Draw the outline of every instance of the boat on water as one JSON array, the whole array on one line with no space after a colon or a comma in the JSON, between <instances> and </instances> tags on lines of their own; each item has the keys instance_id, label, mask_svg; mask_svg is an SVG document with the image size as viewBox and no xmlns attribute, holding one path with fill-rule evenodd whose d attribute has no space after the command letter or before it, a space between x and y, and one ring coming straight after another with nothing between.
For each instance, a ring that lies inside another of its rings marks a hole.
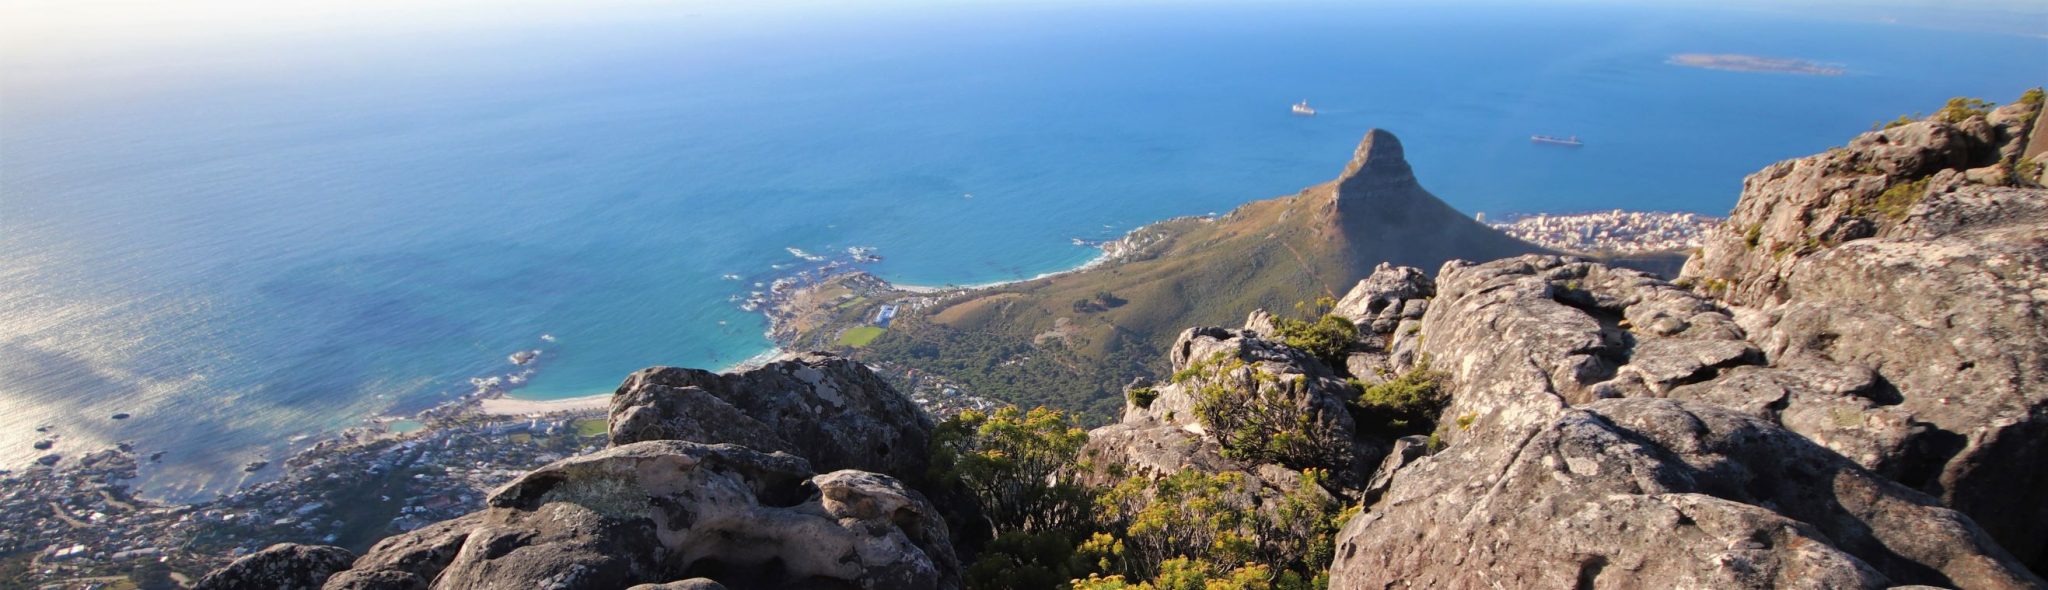
<instances>
[{"instance_id":1,"label":"boat on water","mask_svg":"<svg viewBox=\"0 0 2048 590\"><path fill-rule=\"evenodd\" d=\"M1580 147L1585 144L1576 136L1560 137L1544 135L1531 135L1531 143L1538 144L1556 145L1570 147Z\"/></svg>"},{"instance_id":2,"label":"boat on water","mask_svg":"<svg viewBox=\"0 0 2048 590\"><path fill-rule=\"evenodd\" d=\"M1312 116L1316 115L1317 111L1313 107L1309 106L1308 101L1304 100L1291 106L1292 112L1297 115Z\"/></svg>"}]
</instances>

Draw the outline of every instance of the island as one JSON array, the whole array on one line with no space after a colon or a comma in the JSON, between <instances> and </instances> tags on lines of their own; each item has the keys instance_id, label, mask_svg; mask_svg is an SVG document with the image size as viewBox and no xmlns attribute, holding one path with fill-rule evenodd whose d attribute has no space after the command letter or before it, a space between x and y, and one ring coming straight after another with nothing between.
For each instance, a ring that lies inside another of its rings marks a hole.
<instances>
[{"instance_id":1,"label":"island","mask_svg":"<svg viewBox=\"0 0 2048 590\"><path fill-rule=\"evenodd\" d=\"M1741 72L1760 72L1826 76L1840 76L1848 71L1843 67L1799 59L1767 57L1741 54L1705 54L1690 53L1673 55L1666 63L1688 67Z\"/></svg>"}]
</instances>

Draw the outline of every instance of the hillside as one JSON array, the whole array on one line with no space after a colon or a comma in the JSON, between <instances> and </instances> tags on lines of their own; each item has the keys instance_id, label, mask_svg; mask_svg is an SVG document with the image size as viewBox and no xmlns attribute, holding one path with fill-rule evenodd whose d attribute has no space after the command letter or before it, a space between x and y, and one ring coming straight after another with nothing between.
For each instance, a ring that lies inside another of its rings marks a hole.
<instances>
[{"instance_id":1,"label":"hillside","mask_svg":"<svg viewBox=\"0 0 2048 590\"><path fill-rule=\"evenodd\" d=\"M1473 221L1421 187L1392 132L1369 130L1340 176L1294 195L1249 203L1218 218L1181 218L1149 226L1127 238L1128 251L1116 262L1062 275L952 296L899 317L889 331L853 354L864 361L892 363L937 373L967 386L972 392L1024 405L1044 404L1106 417L1115 411L1120 386L1135 377L1159 375L1167 346L1185 326L1234 324L1254 309L1288 310L1299 302L1340 295L1382 262L1431 268L1453 259L1491 259L1542 250ZM832 343L845 324L826 324L801 342L807 345ZM871 316L864 308L844 316L854 321Z\"/></svg>"}]
</instances>

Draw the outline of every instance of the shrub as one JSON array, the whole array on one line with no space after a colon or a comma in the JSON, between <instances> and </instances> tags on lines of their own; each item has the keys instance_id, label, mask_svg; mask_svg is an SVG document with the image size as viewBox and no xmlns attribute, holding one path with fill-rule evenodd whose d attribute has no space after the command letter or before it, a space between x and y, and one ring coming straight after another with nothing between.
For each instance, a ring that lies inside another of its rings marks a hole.
<instances>
[{"instance_id":1,"label":"shrub","mask_svg":"<svg viewBox=\"0 0 2048 590\"><path fill-rule=\"evenodd\" d=\"M1335 304L1335 299L1324 297L1311 304L1297 304L1297 310L1304 312L1304 319L1284 318L1275 318L1276 334L1284 344L1313 356L1331 367L1341 370L1345 365L1344 361L1347 348L1357 336L1357 328L1348 318L1328 313Z\"/></svg>"},{"instance_id":2,"label":"shrub","mask_svg":"<svg viewBox=\"0 0 2048 590\"><path fill-rule=\"evenodd\" d=\"M2027 89L2022 95L2017 102L2038 108L2044 105L2044 99L2048 99L2048 94L2044 94L2044 88L2038 87Z\"/></svg>"},{"instance_id":3,"label":"shrub","mask_svg":"<svg viewBox=\"0 0 2048 590\"><path fill-rule=\"evenodd\" d=\"M1954 97L1949 100L1944 107L1935 113L1936 118L1951 124L1960 123L1973 117L1984 116L1996 105L1992 102L1974 98L1964 97Z\"/></svg>"},{"instance_id":4,"label":"shrub","mask_svg":"<svg viewBox=\"0 0 2048 590\"><path fill-rule=\"evenodd\" d=\"M1196 418L1220 446L1225 457L1254 463L1277 463L1293 467L1333 465L1346 442L1336 440L1332 430L1321 427L1319 416L1308 399L1312 395L1305 376L1284 379L1249 365L1240 359L1232 358L1226 361L1210 364L1198 380L1193 381Z\"/></svg>"},{"instance_id":5,"label":"shrub","mask_svg":"<svg viewBox=\"0 0 2048 590\"><path fill-rule=\"evenodd\" d=\"M1389 436L1400 436L1425 433L1433 430L1437 416L1450 400L1444 384L1447 376L1431 369L1426 358L1412 369L1392 380L1365 387L1354 404L1359 426Z\"/></svg>"},{"instance_id":6,"label":"shrub","mask_svg":"<svg viewBox=\"0 0 2048 590\"><path fill-rule=\"evenodd\" d=\"M1914 205L1924 197L1931 178L1923 178L1916 181L1897 183L1887 189L1877 197L1874 207L1876 212L1895 220L1904 219Z\"/></svg>"},{"instance_id":7,"label":"shrub","mask_svg":"<svg viewBox=\"0 0 2048 590\"><path fill-rule=\"evenodd\" d=\"M1140 408L1149 408L1158 395L1157 391L1150 387L1137 387L1129 389L1127 393L1130 402L1134 405Z\"/></svg>"},{"instance_id":8,"label":"shrub","mask_svg":"<svg viewBox=\"0 0 2048 590\"><path fill-rule=\"evenodd\" d=\"M1189 469L1157 481L1140 478L1129 479L1101 497L1101 512L1123 531L1123 563L1121 568L1100 568L1120 575L1076 580L1074 588L1277 588L1291 590L1324 587L1322 574L1334 556L1334 538L1344 521L1355 515L1322 489L1327 471L1304 470L1294 490L1261 506L1242 472L1209 473Z\"/></svg>"},{"instance_id":9,"label":"shrub","mask_svg":"<svg viewBox=\"0 0 2048 590\"><path fill-rule=\"evenodd\" d=\"M967 411L938 425L931 443L933 482L956 482L977 500L996 532L1074 529L1090 521L1091 492L1068 479L1056 477L1057 473L1075 463L1088 434L1062 412L1041 407L1025 412L1011 405L991 413Z\"/></svg>"}]
</instances>

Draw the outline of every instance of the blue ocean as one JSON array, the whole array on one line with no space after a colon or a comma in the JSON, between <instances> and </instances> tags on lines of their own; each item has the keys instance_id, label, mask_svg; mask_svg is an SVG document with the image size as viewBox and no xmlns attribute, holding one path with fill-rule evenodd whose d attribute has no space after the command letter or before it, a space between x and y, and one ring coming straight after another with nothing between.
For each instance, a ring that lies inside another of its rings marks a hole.
<instances>
[{"instance_id":1,"label":"blue ocean","mask_svg":"<svg viewBox=\"0 0 2048 590\"><path fill-rule=\"evenodd\" d=\"M799 260L788 248L823 254L870 246L886 259L869 269L900 284L976 284L1071 268L1096 254L1071 240L1113 237L1154 219L1222 211L1333 178L1369 127L1399 133L1425 186L1466 213L1567 212L1616 208L1726 213L1745 175L1772 161L1824 150L1881 121L1967 95L2008 101L2042 80L2048 39L1770 13L1581 4L1432 6L1272 3L1255 6L1012 4L774 13L642 8L567 20L496 18L486 25L207 39L69 61L15 51L0 59L0 468L29 464L46 425L68 456L124 440L165 458L143 472L151 497L202 498L247 482L239 467L379 416L402 416L471 391L470 379L507 373L511 351L541 349L532 379L515 396L546 399L608 392L631 371L654 364L723 368L770 349L761 320L732 301ZM1805 59L1845 67L1842 77L1713 71L1666 64L1677 53L1736 53ZM1583 149L1532 146L1530 134L1579 135ZM1308 99L1321 114L1291 117L1288 105Z\"/></svg>"}]
</instances>

